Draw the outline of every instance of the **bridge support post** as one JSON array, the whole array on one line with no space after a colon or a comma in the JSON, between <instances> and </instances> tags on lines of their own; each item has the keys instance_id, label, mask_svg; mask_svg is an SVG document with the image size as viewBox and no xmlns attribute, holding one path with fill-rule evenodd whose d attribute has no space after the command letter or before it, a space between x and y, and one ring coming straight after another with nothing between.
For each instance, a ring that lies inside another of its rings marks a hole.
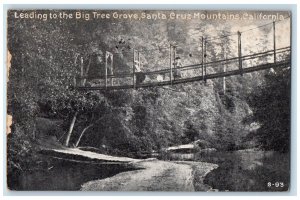
<instances>
[{"instance_id":1,"label":"bridge support post","mask_svg":"<svg viewBox=\"0 0 300 200\"><path fill-rule=\"evenodd\" d=\"M238 31L237 33L238 35L238 54L239 68L241 76L243 76L242 60L242 56L241 45L241 32Z\"/></svg>"},{"instance_id":2,"label":"bridge support post","mask_svg":"<svg viewBox=\"0 0 300 200\"><path fill-rule=\"evenodd\" d=\"M170 84L172 87L172 49L173 47L171 43L170 46L170 51L169 55L170 59Z\"/></svg>"},{"instance_id":3,"label":"bridge support post","mask_svg":"<svg viewBox=\"0 0 300 200\"><path fill-rule=\"evenodd\" d=\"M107 77L108 73L107 68L107 62L105 65L105 87L107 90Z\"/></svg>"},{"instance_id":4,"label":"bridge support post","mask_svg":"<svg viewBox=\"0 0 300 200\"><path fill-rule=\"evenodd\" d=\"M224 54L225 52L225 59L226 61L223 67L224 76L223 79L223 93L225 96L226 92L226 79L225 74L227 70L227 61L228 63L227 58L227 54L225 50Z\"/></svg>"},{"instance_id":5,"label":"bridge support post","mask_svg":"<svg viewBox=\"0 0 300 200\"><path fill-rule=\"evenodd\" d=\"M82 86L85 86L87 78L86 80L86 78L88 75L89 70L91 63L91 56L89 56L89 62L85 73L83 74L85 74L85 78L83 80Z\"/></svg>"},{"instance_id":6,"label":"bridge support post","mask_svg":"<svg viewBox=\"0 0 300 200\"><path fill-rule=\"evenodd\" d=\"M175 70L176 66L176 55L177 57L176 53L177 47L175 46L173 46L173 67ZM175 80L175 79L174 78L174 80Z\"/></svg>"},{"instance_id":7,"label":"bridge support post","mask_svg":"<svg viewBox=\"0 0 300 200\"><path fill-rule=\"evenodd\" d=\"M137 50L133 49L133 78L132 76L133 80L133 88L136 89L136 83L135 78L136 80L135 71L135 57L136 51Z\"/></svg>"},{"instance_id":8,"label":"bridge support post","mask_svg":"<svg viewBox=\"0 0 300 200\"><path fill-rule=\"evenodd\" d=\"M113 70L114 72L113 65L113 55L111 52L111 75L113 75ZM113 86L113 78L111 78L111 86Z\"/></svg>"},{"instance_id":9,"label":"bridge support post","mask_svg":"<svg viewBox=\"0 0 300 200\"><path fill-rule=\"evenodd\" d=\"M137 62L139 63L137 63L139 67L140 70L141 68L140 56L140 52L138 52L138 58Z\"/></svg>"},{"instance_id":10,"label":"bridge support post","mask_svg":"<svg viewBox=\"0 0 300 200\"><path fill-rule=\"evenodd\" d=\"M106 50L105 63L105 67L107 72L109 66L110 69L110 75L113 75L113 54L107 51ZM113 85L113 79L111 76L110 81L112 87ZM110 63L108 66L108 60L110 57Z\"/></svg>"},{"instance_id":11,"label":"bridge support post","mask_svg":"<svg viewBox=\"0 0 300 200\"><path fill-rule=\"evenodd\" d=\"M74 76L73 81L74 88L78 87L77 86L76 80L76 76Z\"/></svg>"},{"instance_id":12,"label":"bridge support post","mask_svg":"<svg viewBox=\"0 0 300 200\"><path fill-rule=\"evenodd\" d=\"M207 54L206 53L207 45L207 41L205 37L204 42L204 65L203 63L204 67L204 82L207 83L206 77L207 73L206 60Z\"/></svg>"},{"instance_id":13,"label":"bridge support post","mask_svg":"<svg viewBox=\"0 0 300 200\"><path fill-rule=\"evenodd\" d=\"M201 60L202 75L202 79L204 82L204 39L202 35L201 39L202 43L201 44L202 48L201 46L202 53L201 58L202 62Z\"/></svg>"},{"instance_id":14,"label":"bridge support post","mask_svg":"<svg viewBox=\"0 0 300 200\"><path fill-rule=\"evenodd\" d=\"M274 56L274 63L276 63L276 32L275 25L275 21L273 21L273 42Z\"/></svg>"},{"instance_id":15,"label":"bridge support post","mask_svg":"<svg viewBox=\"0 0 300 200\"><path fill-rule=\"evenodd\" d=\"M81 57L80 60L80 85L83 86L83 77L84 73L83 64L83 57Z\"/></svg>"}]
</instances>

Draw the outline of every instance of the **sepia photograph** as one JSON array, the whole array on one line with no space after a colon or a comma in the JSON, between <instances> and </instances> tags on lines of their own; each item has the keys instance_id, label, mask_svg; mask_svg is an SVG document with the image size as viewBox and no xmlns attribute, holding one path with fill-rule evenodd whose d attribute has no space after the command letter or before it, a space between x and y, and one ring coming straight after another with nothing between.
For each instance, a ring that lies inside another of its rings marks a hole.
<instances>
[{"instance_id":1,"label":"sepia photograph","mask_svg":"<svg viewBox=\"0 0 300 200\"><path fill-rule=\"evenodd\" d=\"M37 9L33 10L11 9L6 12L7 40L6 149L6 172L7 188L11 191L91 191L216 192L286 192L290 191L291 123L291 45L292 31L291 11L281 10L144 10Z\"/></svg>"}]
</instances>

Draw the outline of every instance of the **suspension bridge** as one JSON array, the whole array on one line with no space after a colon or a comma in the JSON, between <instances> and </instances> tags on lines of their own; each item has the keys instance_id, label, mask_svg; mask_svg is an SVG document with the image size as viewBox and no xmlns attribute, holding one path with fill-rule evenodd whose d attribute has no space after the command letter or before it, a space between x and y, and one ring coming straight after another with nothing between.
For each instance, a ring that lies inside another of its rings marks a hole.
<instances>
[{"instance_id":1,"label":"suspension bridge","mask_svg":"<svg viewBox=\"0 0 300 200\"><path fill-rule=\"evenodd\" d=\"M177 56L176 52L177 46L170 44L169 49L169 66L162 69L152 71L142 72L143 76L148 77L147 81L139 82L137 81L137 77L141 72L136 72L135 69L141 67L142 64L140 59L141 53L133 48L132 73L113 73L113 53L106 51L105 58L105 71L104 75L88 76L89 65L84 71L83 60L81 57L80 72L80 76L74 78L74 86L79 90L110 90L131 89L155 87L188 83L198 81L202 81L206 82L209 79L221 78L238 75L244 76L242 74L279 67L283 68L290 67L291 63L291 46L287 46L282 48L276 48L275 20L273 23L273 48L270 50L246 55L242 55L242 32L239 31L235 33L237 36L237 55L239 56L224 59L207 62L207 43L209 40L203 37L201 39L201 54L200 58L201 62L196 64L181 66L179 67L175 65L175 60ZM174 73L178 69L183 75L179 78L175 78ZM264 26L259 26L256 28L260 28ZM231 34L226 36L231 36L234 34ZM254 30L253 29L251 29L245 31ZM222 38L227 35L219 37Z\"/></svg>"}]
</instances>

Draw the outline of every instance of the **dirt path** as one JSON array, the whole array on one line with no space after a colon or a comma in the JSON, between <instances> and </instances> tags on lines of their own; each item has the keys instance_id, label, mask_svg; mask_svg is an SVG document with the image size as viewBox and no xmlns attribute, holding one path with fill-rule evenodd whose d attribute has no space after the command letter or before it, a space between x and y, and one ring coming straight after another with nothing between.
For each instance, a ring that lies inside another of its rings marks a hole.
<instances>
[{"instance_id":1,"label":"dirt path","mask_svg":"<svg viewBox=\"0 0 300 200\"><path fill-rule=\"evenodd\" d=\"M118 174L112 177L100 180L92 181L83 184L81 190L88 191L195 191L194 182L195 178L194 175L196 174L199 176L205 176L208 172L217 167L217 165L209 163L197 162L175 162L161 161L154 159L156 160L148 160L139 162L135 164L138 167L143 169L133 171L125 172ZM203 181L203 177L197 177L196 181L197 180ZM195 170L200 170L200 173L195 173ZM197 183L199 189L199 184L203 186L203 182L201 183Z\"/></svg>"}]
</instances>

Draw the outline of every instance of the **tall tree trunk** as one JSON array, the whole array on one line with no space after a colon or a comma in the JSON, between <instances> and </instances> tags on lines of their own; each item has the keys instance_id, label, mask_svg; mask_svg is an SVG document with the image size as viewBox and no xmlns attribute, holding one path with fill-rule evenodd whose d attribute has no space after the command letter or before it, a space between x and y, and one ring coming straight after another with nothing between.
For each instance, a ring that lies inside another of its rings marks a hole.
<instances>
[{"instance_id":1,"label":"tall tree trunk","mask_svg":"<svg viewBox=\"0 0 300 200\"><path fill-rule=\"evenodd\" d=\"M72 133L76 120L78 113L78 111L76 111L74 115L68 131L67 137L65 142L65 146L69 146L70 136L71 138Z\"/></svg>"},{"instance_id":2,"label":"tall tree trunk","mask_svg":"<svg viewBox=\"0 0 300 200\"><path fill-rule=\"evenodd\" d=\"M83 130L80 135L80 136L77 141L75 145L77 148L79 144L81 140L81 139L84 134L89 128L93 126L93 124L91 124L89 125L83 129Z\"/></svg>"}]
</instances>

